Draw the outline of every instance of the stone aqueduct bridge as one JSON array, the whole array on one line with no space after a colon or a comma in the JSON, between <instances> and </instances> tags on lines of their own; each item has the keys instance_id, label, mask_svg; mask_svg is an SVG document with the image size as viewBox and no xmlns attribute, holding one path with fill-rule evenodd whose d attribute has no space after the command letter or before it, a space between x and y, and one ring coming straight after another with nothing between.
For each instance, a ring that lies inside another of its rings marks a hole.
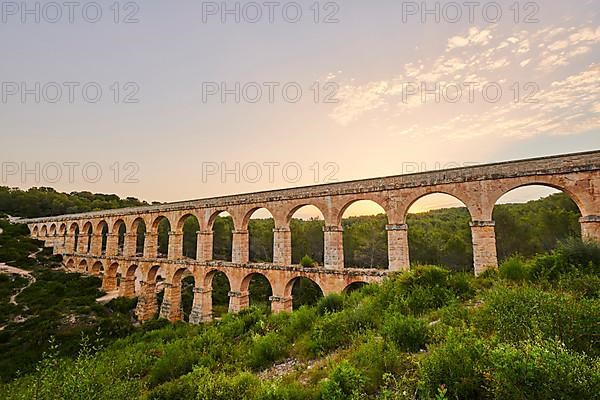
<instances>
[{"instance_id":1,"label":"stone aqueduct bridge","mask_svg":"<svg viewBox=\"0 0 600 400\"><path fill-rule=\"evenodd\" d=\"M60 255L68 268L103 276L103 286L106 291L117 290L117 274L121 275L119 293L123 296L134 296L138 286L138 317L143 321L155 315L159 309L156 298L156 280L159 269L165 280L165 293L159 314L171 320L181 319L181 281L184 274L192 274L195 280L194 299L190 322L210 320L212 308L212 279L217 271L225 273L230 283L230 311L235 312L249 305L249 282L254 274L262 274L270 281L273 295L271 299L273 312L292 309L292 288L296 278L306 277L317 283L325 294L342 291L351 283L380 281L390 272L409 269L408 235L406 221L409 207L420 198L431 193L445 193L460 199L470 212L475 274L497 266L495 231L492 213L497 200L510 190L527 185L543 185L562 190L577 204L582 216L581 221L582 236L600 241L600 151L589 152L414 174L247 194L167 204L26 220L34 238L42 239ZM347 207L358 200L372 200L384 208L388 218L387 231L389 270L344 269L342 216ZM292 265L290 221L295 211L306 205L316 206L324 215L324 268L304 268ZM252 213L261 208L269 209L274 219L273 264L249 264L249 245L248 224ZM224 210L232 216L234 226L232 248L232 262L213 261L213 221ZM185 219L193 214L199 222L196 260L183 257L183 227ZM165 217L170 224L168 256L157 254L158 225ZM142 220L147 228L142 252L136 249L137 229ZM120 245L119 233L123 236L123 225L126 233ZM102 231L107 229L108 235L104 242ZM141 278L136 286L136 275Z\"/></svg>"}]
</instances>

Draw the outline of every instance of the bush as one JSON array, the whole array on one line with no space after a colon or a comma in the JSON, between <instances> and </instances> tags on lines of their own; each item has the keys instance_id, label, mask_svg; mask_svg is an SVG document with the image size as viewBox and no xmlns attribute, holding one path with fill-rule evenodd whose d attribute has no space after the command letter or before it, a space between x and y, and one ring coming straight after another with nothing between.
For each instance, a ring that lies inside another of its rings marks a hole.
<instances>
[{"instance_id":1,"label":"bush","mask_svg":"<svg viewBox=\"0 0 600 400\"><path fill-rule=\"evenodd\" d=\"M310 268L315 266L315 262L310 256L306 255L302 257L300 261L300 265L303 267Z\"/></svg>"},{"instance_id":2,"label":"bush","mask_svg":"<svg viewBox=\"0 0 600 400\"><path fill-rule=\"evenodd\" d=\"M591 241L587 242L576 239L570 239L564 242L561 242L558 248L550 254L539 255L532 261L532 276L538 279L546 279L552 281L556 280L563 274L577 271L587 274L600 274L600 245Z\"/></svg>"},{"instance_id":3,"label":"bush","mask_svg":"<svg viewBox=\"0 0 600 400\"><path fill-rule=\"evenodd\" d=\"M326 314L316 322L311 333L311 339L319 353L324 353L332 350L336 348L350 343L352 331L348 330L345 314L339 313L334 314Z\"/></svg>"},{"instance_id":4,"label":"bush","mask_svg":"<svg viewBox=\"0 0 600 400\"><path fill-rule=\"evenodd\" d=\"M383 327L383 334L385 338L394 342L400 350L407 352L415 352L425 348L429 335L429 330L426 322L420 319L399 314L393 314L389 313L386 317Z\"/></svg>"},{"instance_id":5,"label":"bush","mask_svg":"<svg viewBox=\"0 0 600 400\"><path fill-rule=\"evenodd\" d=\"M424 398L434 398L440 385L445 385L448 390L449 398L471 399L484 398L484 375L481 367L485 360L485 352L484 341L476 336L470 331L451 330L446 341L438 347L434 349L431 355L423 360L421 370L420 392Z\"/></svg>"},{"instance_id":6,"label":"bush","mask_svg":"<svg viewBox=\"0 0 600 400\"><path fill-rule=\"evenodd\" d=\"M556 338L560 340L570 349L587 353L593 355L600 353L600 343L596 340L598 317L600 313L600 302L594 299L579 299L570 295L562 293L544 292L532 287L523 287L517 289L499 288L489 293L484 307L476 317L477 325L490 333L495 334L500 340L515 343L525 340L532 340L538 338L553 340Z\"/></svg>"},{"instance_id":7,"label":"bush","mask_svg":"<svg viewBox=\"0 0 600 400\"><path fill-rule=\"evenodd\" d=\"M320 299L317 305L318 314L323 315L327 313L334 313L339 311L343 309L344 303L344 297L340 294L334 293Z\"/></svg>"},{"instance_id":8,"label":"bush","mask_svg":"<svg viewBox=\"0 0 600 400\"><path fill-rule=\"evenodd\" d=\"M490 352L490 362L486 385L489 389L493 398L512 399L583 399L598 395L598 388L600 388L600 361L591 359L583 355L570 352L559 342L549 341L538 343L527 342L517 346L509 344L501 344Z\"/></svg>"},{"instance_id":9,"label":"bush","mask_svg":"<svg viewBox=\"0 0 600 400\"><path fill-rule=\"evenodd\" d=\"M205 368L199 374L197 400L245 400L254 398L260 387L260 382L257 377L249 373L244 372L233 376L228 376L222 373L215 374Z\"/></svg>"},{"instance_id":10,"label":"bush","mask_svg":"<svg viewBox=\"0 0 600 400\"><path fill-rule=\"evenodd\" d=\"M518 256L513 256L503 261L499 268L499 274L502 278L513 281L518 282L522 282L529 278L529 271L527 266L525 262L522 257Z\"/></svg>"},{"instance_id":11,"label":"bush","mask_svg":"<svg viewBox=\"0 0 600 400\"><path fill-rule=\"evenodd\" d=\"M274 332L270 332L263 336L257 336L254 338L248 354L248 362L250 367L256 369L264 368L274 362L284 358L287 354L287 350L289 343L280 335Z\"/></svg>"},{"instance_id":12,"label":"bush","mask_svg":"<svg viewBox=\"0 0 600 400\"><path fill-rule=\"evenodd\" d=\"M364 390L365 378L347 361L342 361L331 373L328 379L324 380L321 386L321 399L326 400L353 400L362 398L365 395Z\"/></svg>"}]
</instances>

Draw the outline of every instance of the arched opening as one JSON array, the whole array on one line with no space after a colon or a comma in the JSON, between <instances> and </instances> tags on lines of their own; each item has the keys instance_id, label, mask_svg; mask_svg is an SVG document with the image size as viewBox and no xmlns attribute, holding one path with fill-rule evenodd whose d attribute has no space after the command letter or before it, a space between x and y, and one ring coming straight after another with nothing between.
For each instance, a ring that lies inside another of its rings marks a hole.
<instances>
[{"instance_id":1,"label":"arched opening","mask_svg":"<svg viewBox=\"0 0 600 400\"><path fill-rule=\"evenodd\" d=\"M65 246L66 246L67 233L67 229L66 224L64 224L64 223L60 225L58 233L62 238L62 245Z\"/></svg>"},{"instance_id":2,"label":"arched opening","mask_svg":"<svg viewBox=\"0 0 600 400\"><path fill-rule=\"evenodd\" d=\"M324 295L322 290L318 284L309 278L303 277L298 277L291 280L288 284L286 290L286 295L291 295L292 299L293 309L296 309L304 305L311 306L315 305Z\"/></svg>"},{"instance_id":3,"label":"arched opening","mask_svg":"<svg viewBox=\"0 0 600 400\"><path fill-rule=\"evenodd\" d=\"M119 286L119 264L116 262L111 263L105 270L104 275L102 281L102 289L107 293L112 293L116 292Z\"/></svg>"},{"instance_id":4,"label":"arched opening","mask_svg":"<svg viewBox=\"0 0 600 400\"><path fill-rule=\"evenodd\" d=\"M458 271L469 272L473 271L473 250L470 225L471 219L469 211L461 200L451 195L443 193L433 193L421 197L412 203L409 208L407 217L409 250L411 264L422 264L443 266Z\"/></svg>"},{"instance_id":5,"label":"arched opening","mask_svg":"<svg viewBox=\"0 0 600 400\"><path fill-rule=\"evenodd\" d=\"M41 230L41 236L42 238L46 238L48 236L47 232L47 228L46 225L44 225Z\"/></svg>"},{"instance_id":6,"label":"arched opening","mask_svg":"<svg viewBox=\"0 0 600 400\"><path fill-rule=\"evenodd\" d=\"M183 315L182 316L183 320L189 322L192 309L193 305L194 295L195 280L193 274L187 269L182 269L177 271L174 278L174 285L181 285L181 307Z\"/></svg>"},{"instance_id":7,"label":"arched opening","mask_svg":"<svg viewBox=\"0 0 600 400\"><path fill-rule=\"evenodd\" d=\"M87 222L84 226L83 228L83 232L82 232L85 237L86 243L87 245L85 251L86 253L90 253L91 249L92 242L93 228L91 223Z\"/></svg>"},{"instance_id":8,"label":"arched opening","mask_svg":"<svg viewBox=\"0 0 600 400\"><path fill-rule=\"evenodd\" d=\"M341 222L343 227L344 267L369 268L388 269L388 250L386 226L388 222L387 214L383 208L375 202L370 200L360 200L349 203L342 211Z\"/></svg>"},{"instance_id":9,"label":"arched opening","mask_svg":"<svg viewBox=\"0 0 600 400\"><path fill-rule=\"evenodd\" d=\"M55 237L56 235L56 231L57 229L55 224L50 225L49 234L51 237Z\"/></svg>"},{"instance_id":10,"label":"arched opening","mask_svg":"<svg viewBox=\"0 0 600 400\"><path fill-rule=\"evenodd\" d=\"M132 225L132 232L136 232L136 238L135 255L140 257L144 255L144 251L146 232L146 225L145 221L141 218L137 218Z\"/></svg>"},{"instance_id":11,"label":"arched opening","mask_svg":"<svg viewBox=\"0 0 600 400\"><path fill-rule=\"evenodd\" d=\"M79 227L77 223L75 223L71 225L71 233L73 236L73 248L71 249L72 253L77 253L78 249L79 241L79 233L80 235Z\"/></svg>"},{"instance_id":12,"label":"arched opening","mask_svg":"<svg viewBox=\"0 0 600 400\"><path fill-rule=\"evenodd\" d=\"M106 255L107 248L108 242L109 229L108 225L106 221L102 221L98 224L97 231L99 232L101 236L100 235L101 247L100 245L102 255Z\"/></svg>"},{"instance_id":13,"label":"arched opening","mask_svg":"<svg viewBox=\"0 0 600 400\"><path fill-rule=\"evenodd\" d=\"M211 309L213 317L217 318L228 312L229 306L229 293L231 289L229 280L226 274L220 271L214 270L207 274L205 281L205 287L212 290L211 299Z\"/></svg>"},{"instance_id":14,"label":"arched opening","mask_svg":"<svg viewBox=\"0 0 600 400\"><path fill-rule=\"evenodd\" d=\"M96 262L95 262L92 268L92 274L95 276L102 276L104 270L102 262L98 261Z\"/></svg>"},{"instance_id":15,"label":"arched opening","mask_svg":"<svg viewBox=\"0 0 600 400\"><path fill-rule=\"evenodd\" d=\"M192 214L183 216L179 223L179 227L178 231L183 231L182 244L182 255L187 258L192 259L197 259L197 254L198 232L200 228L199 222L196 216Z\"/></svg>"},{"instance_id":16,"label":"arched opening","mask_svg":"<svg viewBox=\"0 0 600 400\"><path fill-rule=\"evenodd\" d=\"M125 222L122 220L118 220L113 226L113 234L117 234L117 255L121 256L124 255L124 252L126 236L127 231Z\"/></svg>"},{"instance_id":17,"label":"arched opening","mask_svg":"<svg viewBox=\"0 0 600 400\"><path fill-rule=\"evenodd\" d=\"M511 256L516 254L526 257L531 257L536 254L550 251L556 247L559 242L571 237L581 238L581 231L579 220L581 214L577 205L567 194L556 188L538 184L532 184L515 188L507 192L498 199L494 208L492 218L495 222L496 244L499 263Z\"/></svg>"},{"instance_id":18,"label":"arched opening","mask_svg":"<svg viewBox=\"0 0 600 400\"><path fill-rule=\"evenodd\" d=\"M249 247L249 260L252 262L266 263L267 262L273 262L273 245L274 235L273 231L274 227L274 220L272 214L265 208L261 208L252 211L248 217Z\"/></svg>"},{"instance_id":19,"label":"arched opening","mask_svg":"<svg viewBox=\"0 0 600 400\"><path fill-rule=\"evenodd\" d=\"M121 292L120 295L126 297L132 298L136 296L139 288L139 284L137 282L136 273L139 269L136 264L132 264L124 271L125 275L120 281L119 284Z\"/></svg>"},{"instance_id":20,"label":"arched opening","mask_svg":"<svg viewBox=\"0 0 600 400\"><path fill-rule=\"evenodd\" d=\"M361 289L367 285L369 284L365 282L353 282L344 288L343 293L346 294L350 294Z\"/></svg>"},{"instance_id":21,"label":"arched opening","mask_svg":"<svg viewBox=\"0 0 600 400\"><path fill-rule=\"evenodd\" d=\"M67 270L72 271L74 270L75 264L73 259L69 259L66 264L66 266Z\"/></svg>"},{"instance_id":22,"label":"arched opening","mask_svg":"<svg viewBox=\"0 0 600 400\"><path fill-rule=\"evenodd\" d=\"M269 299L273 294L272 291L272 287L267 277L259 273L252 273L244 278L241 285L242 292L247 291L249 292L249 300L250 306L260 307L267 310L271 310L271 303Z\"/></svg>"},{"instance_id":23,"label":"arched opening","mask_svg":"<svg viewBox=\"0 0 600 400\"><path fill-rule=\"evenodd\" d=\"M39 236L39 231L38 226L34 226L32 233L32 235L35 239L36 238Z\"/></svg>"},{"instance_id":24,"label":"arched opening","mask_svg":"<svg viewBox=\"0 0 600 400\"><path fill-rule=\"evenodd\" d=\"M226 212L219 212L209 223L209 230L212 226L213 236L213 259L215 260L232 261L232 247L234 223L230 214Z\"/></svg>"},{"instance_id":25,"label":"arched opening","mask_svg":"<svg viewBox=\"0 0 600 400\"><path fill-rule=\"evenodd\" d=\"M171 231L171 225L169 219L163 216L160 216L155 220L153 230L155 232L157 232L157 258L168 258L169 240L169 234Z\"/></svg>"},{"instance_id":26,"label":"arched opening","mask_svg":"<svg viewBox=\"0 0 600 400\"><path fill-rule=\"evenodd\" d=\"M303 258L312 260L315 264L314 267L318 264L322 265L324 258L324 234L323 230L324 224L324 218L322 212L316 207L312 205L306 205L293 209L289 219L289 224L291 231L292 253L292 262L296 264L301 263Z\"/></svg>"},{"instance_id":27,"label":"arched opening","mask_svg":"<svg viewBox=\"0 0 600 400\"><path fill-rule=\"evenodd\" d=\"M79 263L78 270L80 273L84 273L88 272L88 265L86 260L83 260Z\"/></svg>"}]
</instances>

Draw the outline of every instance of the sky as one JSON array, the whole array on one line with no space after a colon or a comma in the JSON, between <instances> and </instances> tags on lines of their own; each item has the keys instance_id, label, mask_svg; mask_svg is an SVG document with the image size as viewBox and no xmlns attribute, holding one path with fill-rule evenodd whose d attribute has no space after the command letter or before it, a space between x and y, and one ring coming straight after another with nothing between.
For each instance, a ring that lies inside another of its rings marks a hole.
<instances>
[{"instance_id":1,"label":"sky","mask_svg":"<svg viewBox=\"0 0 600 400\"><path fill-rule=\"evenodd\" d=\"M1 185L15 187L50 186L62 191L89 191L166 202L398 174L565 153L600 149L600 0L514 2L436 2L368 1L228 2L179 1L111 2L1 2L0 59L0 137ZM546 192L529 190L507 200L526 200ZM455 205L441 197L422 207Z\"/></svg>"}]
</instances>

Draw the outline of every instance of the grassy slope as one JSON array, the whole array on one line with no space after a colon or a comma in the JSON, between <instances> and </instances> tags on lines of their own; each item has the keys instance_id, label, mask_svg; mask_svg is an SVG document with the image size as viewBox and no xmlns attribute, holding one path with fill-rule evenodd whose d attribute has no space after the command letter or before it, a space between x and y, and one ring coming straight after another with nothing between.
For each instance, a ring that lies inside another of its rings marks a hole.
<instances>
[{"instance_id":1,"label":"grassy slope","mask_svg":"<svg viewBox=\"0 0 600 400\"><path fill-rule=\"evenodd\" d=\"M478 278L433 267L421 267L377 285L368 286L348 296L331 295L323 299L314 307L304 307L291 314L268 315L258 309L251 309L208 325L192 326L183 323L165 326L159 321L145 326L144 330L117 341L92 356L87 345L75 361L58 360L50 354L36 372L0 389L1 398L31 398L35 392L40 398L99 399L151 398L156 399L341 399L376 398L385 399L430 398L437 394L446 398L594 398L600 383L600 348L597 319L600 314L600 247L571 242L558 251L526 261L513 259L502 266L500 273ZM259 379L257 374L291 357L300 365L273 379Z\"/></svg>"}]
</instances>

